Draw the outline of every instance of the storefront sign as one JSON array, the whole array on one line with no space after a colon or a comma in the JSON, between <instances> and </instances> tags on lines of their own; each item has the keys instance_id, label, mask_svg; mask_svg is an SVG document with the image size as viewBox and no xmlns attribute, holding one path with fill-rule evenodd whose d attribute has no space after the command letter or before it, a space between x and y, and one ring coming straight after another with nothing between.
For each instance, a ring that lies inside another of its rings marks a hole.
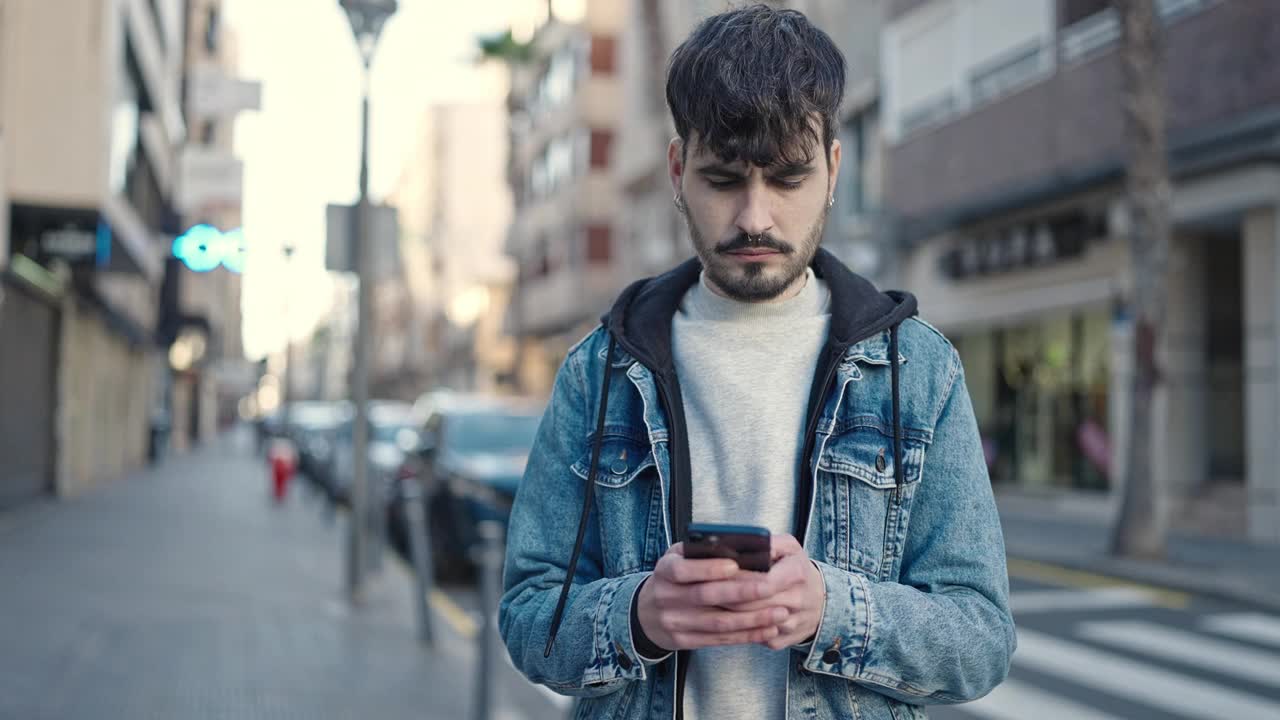
<instances>
[{"instance_id":1,"label":"storefront sign","mask_svg":"<svg viewBox=\"0 0 1280 720\"><path fill-rule=\"evenodd\" d=\"M1025 223L1011 225L989 232L963 237L939 259L940 270L944 276L954 280L962 280L1049 266L1084 255L1090 243L1105 240L1107 236L1106 223L1100 216L1093 216L1080 211Z\"/></svg>"}]
</instances>

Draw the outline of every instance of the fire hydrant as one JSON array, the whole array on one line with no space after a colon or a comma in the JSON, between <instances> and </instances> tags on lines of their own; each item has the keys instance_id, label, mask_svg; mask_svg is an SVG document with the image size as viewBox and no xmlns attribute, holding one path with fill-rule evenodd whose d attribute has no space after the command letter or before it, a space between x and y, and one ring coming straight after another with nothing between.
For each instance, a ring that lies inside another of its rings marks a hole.
<instances>
[{"instance_id":1,"label":"fire hydrant","mask_svg":"<svg viewBox=\"0 0 1280 720\"><path fill-rule=\"evenodd\" d=\"M284 440L276 440L271 445L268 451L268 459L271 475L273 500L278 503L283 502L287 493L288 485L296 469L297 461L297 454L291 443Z\"/></svg>"}]
</instances>

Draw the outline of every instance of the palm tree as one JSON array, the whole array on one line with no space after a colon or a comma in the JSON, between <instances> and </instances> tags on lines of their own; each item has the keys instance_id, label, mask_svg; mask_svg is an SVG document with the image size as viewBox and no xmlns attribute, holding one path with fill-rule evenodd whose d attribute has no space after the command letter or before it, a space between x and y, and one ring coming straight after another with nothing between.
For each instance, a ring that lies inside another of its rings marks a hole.
<instances>
[{"instance_id":1,"label":"palm tree","mask_svg":"<svg viewBox=\"0 0 1280 720\"><path fill-rule=\"evenodd\" d=\"M1126 189L1131 220L1130 235L1134 366L1126 478L1120 512L1112 536L1112 552L1117 555L1154 558L1165 554L1167 532L1165 479L1157 476L1153 455L1156 424L1152 405L1163 380L1157 352L1164 336L1167 294L1167 271L1171 230L1169 209L1171 189L1167 166L1166 127L1167 118L1163 34L1155 0L1113 0L1122 28L1120 54L1125 74L1124 105L1128 159Z\"/></svg>"}]
</instances>

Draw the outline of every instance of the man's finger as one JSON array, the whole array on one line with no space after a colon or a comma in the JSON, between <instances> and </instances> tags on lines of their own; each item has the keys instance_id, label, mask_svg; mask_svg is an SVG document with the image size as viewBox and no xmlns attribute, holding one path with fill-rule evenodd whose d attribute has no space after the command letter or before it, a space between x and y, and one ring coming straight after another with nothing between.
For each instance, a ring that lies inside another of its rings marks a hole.
<instances>
[{"instance_id":1,"label":"man's finger","mask_svg":"<svg viewBox=\"0 0 1280 720\"><path fill-rule=\"evenodd\" d=\"M774 561L786 556L804 552L803 548L800 542L792 535L784 533L780 533L771 535L771 556Z\"/></svg>"},{"instance_id":2,"label":"man's finger","mask_svg":"<svg viewBox=\"0 0 1280 720\"><path fill-rule=\"evenodd\" d=\"M799 555L788 555L773 565L767 575L767 581L778 591L782 591L803 583L806 578L810 561L807 556Z\"/></svg>"},{"instance_id":3,"label":"man's finger","mask_svg":"<svg viewBox=\"0 0 1280 720\"><path fill-rule=\"evenodd\" d=\"M803 594L794 588L773 595L763 599L752 602L722 606L726 610L736 612L753 612L772 607L780 607L792 609L799 609L803 604Z\"/></svg>"},{"instance_id":4,"label":"man's finger","mask_svg":"<svg viewBox=\"0 0 1280 720\"><path fill-rule=\"evenodd\" d=\"M664 618L663 627L669 634L684 633L696 633L721 634L767 628L777 626L787 620L790 614L785 608L769 607L751 612L734 612L717 609L693 609L672 613Z\"/></svg>"},{"instance_id":5,"label":"man's finger","mask_svg":"<svg viewBox=\"0 0 1280 720\"><path fill-rule=\"evenodd\" d=\"M716 582L706 582L690 588L690 596L694 604L705 606L717 606L721 607L761 600L771 596L774 592L773 587L768 579L752 573L744 573L738 578Z\"/></svg>"},{"instance_id":6,"label":"man's finger","mask_svg":"<svg viewBox=\"0 0 1280 720\"><path fill-rule=\"evenodd\" d=\"M661 578L676 584L691 584L725 580L737 574L739 569L735 561L724 559L689 559L676 555L663 556L655 568L655 573Z\"/></svg>"}]
</instances>

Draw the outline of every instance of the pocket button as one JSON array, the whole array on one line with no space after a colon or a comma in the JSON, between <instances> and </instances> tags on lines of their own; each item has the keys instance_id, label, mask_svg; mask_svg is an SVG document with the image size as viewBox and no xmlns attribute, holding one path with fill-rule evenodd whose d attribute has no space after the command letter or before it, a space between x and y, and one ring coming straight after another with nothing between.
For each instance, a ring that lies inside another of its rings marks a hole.
<instances>
[{"instance_id":1,"label":"pocket button","mask_svg":"<svg viewBox=\"0 0 1280 720\"><path fill-rule=\"evenodd\" d=\"M887 465L885 451L882 447L876 459L875 464L877 471L882 473L885 472Z\"/></svg>"}]
</instances>

